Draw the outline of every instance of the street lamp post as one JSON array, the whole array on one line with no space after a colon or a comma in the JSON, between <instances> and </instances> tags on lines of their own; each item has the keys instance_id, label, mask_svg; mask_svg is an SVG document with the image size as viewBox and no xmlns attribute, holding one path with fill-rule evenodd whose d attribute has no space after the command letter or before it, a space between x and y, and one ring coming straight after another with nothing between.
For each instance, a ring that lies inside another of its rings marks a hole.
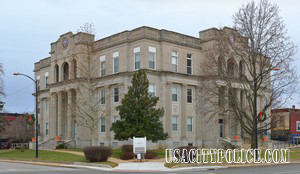
<instances>
[{"instance_id":1,"label":"street lamp post","mask_svg":"<svg viewBox=\"0 0 300 174\"><path fill-rule=\"evenodd\" d=\"M35 80L31 77L25 74L19 73L14 73L12 74L17 76L18 75L24 76L32 80L35 84L35 92L36 90L35 94L36 100L35 111L36 119L36 123L35 127L36 125L35 131L36 129L36 158L38 158L38 129L39 131L38 124L38 85L37 80Z\"/></svg>"}]
</instances>

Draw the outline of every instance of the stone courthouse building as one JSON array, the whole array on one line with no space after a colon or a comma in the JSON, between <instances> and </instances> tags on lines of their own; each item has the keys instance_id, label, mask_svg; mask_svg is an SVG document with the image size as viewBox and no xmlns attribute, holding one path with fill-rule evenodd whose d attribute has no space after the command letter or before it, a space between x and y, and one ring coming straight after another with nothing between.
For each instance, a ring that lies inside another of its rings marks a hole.
<instances>
[{"instance_id":1,"label":"stone courthouse building","mask_svg":"<svg viewBox=\"0 0 300 174\"><path fill-rule=\"evenodd\" d=\"M95 59L93 64L99 73L93 79L96 83L95 90L99 91L94 97L99 98L101 107L105 107L109 114L100 118L100 112L98 126L94 140L96 144L115 147L128 143L114 140L114 134L110 129L112 122L120 118L115 108L120 104L122 98L131 84L131 79L135 71L139 69L145 69L150 83L148 92L159 97L158 107L164 108L164 115L161 119L165 131L171 136L165 141L159 141L156 145L149 142L149 146L174 147L190 145L202 147L204 146L217 147L222 139L232 140L234 135L230 130L229 121L220 119L214 122L214 126L207 124L198 104L197 88L201 74L201 61L205 59L204 50L211 45L219 31L216 27L199 32L199 37L190 36L162 29L163 30L147 27L140 27L129 31L125 31L95 41L95 35L79 32L75 34L69 32L60 36L56 42L51 43L50 56L35 63L34 68L35 77L39 82L39 112L41 140L41 144L53 141L56 136L60 136L61 140L72 144L77 147L90 146L92 137L88 129L77 124L76 107L70 107L71 100L79 102L85 99L84 93L78 93L80 86L73 85L82 78L78 70L84 61L78 59L88 53L81 49L87 47Z\"/></svg>"}]
</instances>

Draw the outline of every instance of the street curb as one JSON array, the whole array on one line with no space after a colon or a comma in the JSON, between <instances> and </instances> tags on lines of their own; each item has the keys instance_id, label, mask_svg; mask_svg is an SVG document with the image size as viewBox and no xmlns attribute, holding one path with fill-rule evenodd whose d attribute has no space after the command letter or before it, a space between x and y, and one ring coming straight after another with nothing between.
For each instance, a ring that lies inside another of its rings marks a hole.
<instances>
[{"instance_id":1,"label":"street curb","mask_svg":"<svg viewBox=\"0 0 300 174\"><path fill-rule=\"evenodd\" d=\"M229 168L233 168L248 167L252 167L267 166L277 165L292 164L300 164L300 162L291 162L289 163L263 163L255 164L241 165L235 165L237 166L233 165L227 166Z\"/></svg>"},{"instance_id":2,"label":"street curb","mask_svg":"<svg viewBox=\"0 0 300 174\"><path fill-rule=\"evenodd\" d=\"M186 167L172 168L164 170L161 171L173 171L188 170L200 169L205 170L215 170L217 169L230 168L226 166L198 166L196 167Z\"/></svg>"},{"instance_id":3,"label":"street curb","mask_svg":"<svg viewBox=\"0 0 300 174\"><path fill-rule=\"evenodd\" d=\"M225 168L234 168L251 167L267 166L276 165L293 164L300 164L300 162L292 162L288 163L268 163L260 164L262 163L258 164L249 164L243 165L239 164L235 165L231 165L225 166L227 165L221 166L203 166L183 167L171 168L167 170L161 170L164 171L168 171L185 170L189 170L198 169L209 170L213 169L213 170Z\"/></svg>"}]
</instances>

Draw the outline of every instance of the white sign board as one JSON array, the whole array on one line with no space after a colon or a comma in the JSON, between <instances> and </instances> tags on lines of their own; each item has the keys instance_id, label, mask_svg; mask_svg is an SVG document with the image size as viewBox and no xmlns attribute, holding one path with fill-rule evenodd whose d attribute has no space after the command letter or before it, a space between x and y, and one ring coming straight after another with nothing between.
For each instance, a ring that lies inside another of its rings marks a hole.
<instances>
[{"instance_id":1,"label":"white sign board","mask_svg":"<svg viewBox=\"0 0 300 174\"><path fill-rule=\"evenodd\" d=\"M146 153L146 137L140 138L133 137L133 153L138 154Z\"/></svg>"}]
</instances>

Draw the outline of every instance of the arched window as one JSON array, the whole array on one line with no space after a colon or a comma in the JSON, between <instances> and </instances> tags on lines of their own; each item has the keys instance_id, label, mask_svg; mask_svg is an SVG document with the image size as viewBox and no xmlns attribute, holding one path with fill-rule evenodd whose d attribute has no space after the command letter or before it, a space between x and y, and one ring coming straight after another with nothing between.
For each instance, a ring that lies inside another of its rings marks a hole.
<instances>
[{"instance_id":1,"label":"arched window","mask_svg":"<svg viewBox=\"0 0 300 174\"><path fill-rule=\"evenodd\" d=\"M239 66L239 77L242 78L244 74L245 69L244 64L245 63L241 60L240 59Z\"/></svg>"},{"instance_id":2,"label":"arched window","mask_svg":"<svg viewBox=\"0 0 300 174\"><path fill-rule=\"evenodd\" d=\"M65 62L62 67L63 71L63 80L68 80L69 78L69 64L66 62Z\"/></svg>"},{"instance_id":3,"label":"arched window","mask_svg":"<svg viewBox=\"0 0 300 174\"><path fill-rule=\"evenodd\" d=\"M232 78L235 74L235 62L231 57L229 60L228 58L227 65L227 74L228 76L232 76Z\"/></svg>"},{"instance_id":4,"label":"arched window","mask_svg":"<svg viewBox=\"0 0 300 174\"><path fill-rule=\"evenodd\" d=\"M59 68L57 64L54 66L54 82L57 82L55 83L59 82Z\"/></svg>"},{"instance_id":5,"label":"arched window","mask_svg":"<svg viewBox=\"0 0 300 174\"><path fill-rule=\"evenodd\" d=\"M76 59L73 59L72 61L72 65L73 73L72 71L73 75L73 79L76 79L77 77L77 63Z\"/></svg>"}]
</instances>

